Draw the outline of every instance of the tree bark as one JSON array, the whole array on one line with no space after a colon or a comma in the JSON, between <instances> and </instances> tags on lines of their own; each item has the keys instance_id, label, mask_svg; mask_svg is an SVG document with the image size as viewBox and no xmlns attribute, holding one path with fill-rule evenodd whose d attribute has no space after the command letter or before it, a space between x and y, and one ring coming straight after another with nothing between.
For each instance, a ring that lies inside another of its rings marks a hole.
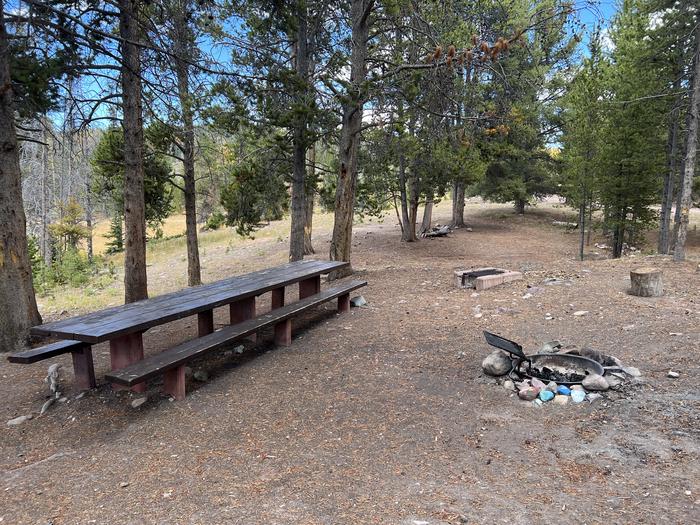
<instances>
[{"instance_id":1,"label":"tree bark","mask_svg":"<svg viewBox=\"0 0 700 525\"><path fill-rule=\"evenodd\" d=\"M522 215L526 212L525 211L526 201L522 199L517 199L514 204L515 209L517 214Z\"/></svg>"},{"instance_id":2,"label":"tree bark","mask_svg":"<svg viewBox=\"0 0 700 525\"><path fill-rule=\"evenodd\" d=\"M311 255L315 253L312 242L313 213L314 211L314 199L316 188L316 178L315 167L316 147L313 143L309 148L307 157L308 159L306 187L306 212L304 228L304 255Z\"/></svg>"},{"instance_id":3,"label":"tree bark","mask_svg":"<svg viewBox=\"0 0 700 525\"><path fill-rule=\"evenodd\" d=\"M49 214L50 208L49 162L48 155L49 146L47 145L41 145L41 164L42 186L42 230L41 249L45 266L50 269L52 262L52 251L49 226L50 220ZM47 144L50 137L46 129L45 120L42 118L43 136L44 141Z\"/></svg>"},{"instance_id":4,"label":"tree bark","mask_svg":"<svg viewBox=\"0 0 700 525\"><path fill-rule=\"evenodd\" d=\"M656 268L644 267L635 269L630 272L631 287L630 294L642 297L658 297L663 295L663 290L662 271Z\"/></svg>"},{"instance_id":5,"label":"tree bark","mask_svg":"<svg viewBox=\"0 0 700 525\"><path fill-rule=\"evenodd\" d=\"M586 221L586 208L585 191L582 191L583 197L581 202L579 205L579 226L580 232L579 253L579 257L582 262L584 259L585 229Z\"/></svg>"},{"instance_id":6,"label":"tree bark","mask_svg":"<svg viewBox=\"0 0 700 525\"><path fill-rule=\"evenodd\" d=\"M367 43L369 36L369 15L374 5L374 0L352 0L350 8L350 17L352 21L352 43L348 97L343 107L343 115L339 148L339 160L340 170L336 190L333 232L330 249L330 259L349 262L351 258L352 234L356 185L358 173L358 153L363 111L366 95L362 86L366 77ZM341 272L336 272L329 277L335 278L352 273L352 269L349 267Z\"/></svg>"},{"instance_id":7,"label":"tree bark","mask_svg":"<svg viewBox=\"0 0 700 525\"><path fill-rule=\"evenodd\" d=\"M305 186L307 135L308 118L305 110L301 110L296 118L293 135L293 167L291 191L291 221L289 255L289 261L295 261L302 260L304 255L304 226L306 214L305 203ZM297 102L301 107L305 105L309 90L308 84L309 68L310 62L308 40L308 25L306 2L302 0L297 0L298 16L298 28L297 32L295 69L298 81L300 85L297 92Z\"/></svg>"},{"instance_id":8,"label":"tree bark","mask_svg":"<svg viewBox=\"0 0 700 525\"><path fill-rule=\"evenodd\" d=\"M670 229L675 177L677 169L677 143L680 108L682 98L679 94L677 97L670 115L667 149L667 170L664 176L664 180L662 200L660 214L660 221L659 234L657 248L658 253L663 254L669 253L670 245L669 241L670 237L669 231ZM678 91L680 84L680 79L674 83L674 91Z\"/></svg>"},{"instance_id":9,"label":"tree bark","mask_svg":"<svg viewBox=\"0 0 700 525\"><path fill-rule=\"evenodd\" d=\"M29 327L41 323L41 318L38 311L33 287L32 274L27 245L25 212L23 206L19 157L19 151L14 123L15 112L9 64L9 37L6 31L4 17L0 17L0 312L0 351L13 351L22 346L27 340ZM4 1L0 0L0 8L4 14Z\"/></svg>"},{"instance_id":10,"label":"tree bark","mask_svg":"<svg viewBox=\"0 0 700 525\"><path fill-rule=\"evenodd\" d=\"M119 0L119 34L123 40L121 44L121 77L124 142L124 175L125 273L125 302L128 303L147 298L146 242L143 148L144 142L142 112L141 62L139 46L135 43L140 39L137 19L140 0Z\"/></svg>"},{"instance_id":11,"label":"tree bark","mask_svg":"<svg viewBox=\"0 0 700 525\"><path fill-rule=\"evenodd\" d=\"M399 174L398 172L401 210L402 232L402 241L409 242L413 242L416 240L415 235L415 226L410 223L409 210L408 195L406 187L406 175L405 156L402 149L400 149L399 154Z\"/></svg>"},{"instance_id":12,"label":"tree bark","mask_svg":"<svg viewBox=\"0 0 700 525\"><path fill-rule=\"evenodd\" d=\"M593 226L592 218L593 214L593 192L591 189L588 193L588 231L586 235L586 245L588 246L590 245Z\"/></svg>"},{"instance_id":13,"label":"tree bark","mask_svg":"<svg viewBox=\"0 0 700 525\"><path fill-rule=\"evenodd\" d=\"M183 156L184 199L186 224L186 238L188 269L188 286L196 286L201 284L201 269L198 246L196 198L195 149L195 137L193 117L192 96L189 83L189 68L187 60L191 58L191 43L194 39L185 17L186 13L182 10L178 10L174 15L175 26L173 38L176 57L174 63L177 80L179 101L182 115L181 149Z\"/></svg>"},{"instance_id":14,"label":"tree bark","mask_svg":"<svg viewBox=\"0 0 700 525\"><path fill-rule=\"evenodd\" d=\"M430 230L432 222L432 215L434 203L434 196L431 191L428 195L424 208L423 216L421 226L419 232L421 235L425 233Z\"/></svg>"},{"instance_id":15,"label":"tree bark","mask_svg":"<svg viewBox=\"0 0 700 525\"><path fill-rule=\"evenodd\" d=\"M458 181L453 182L452 222L452 226L456 228L465 227L466 225L464 219L465 197L465 187L464 182Z\"/></svg>"},{"instance_id":16,"label":"tree bark","mask_svg":"<svg viewBox=\"0 0 700 525\"><path fill-rule=\"evenodd\" d=\"M680 218L675 238L674 261L685 261L685 247L690 210L692 203L692 188L695 171L698 135L698 115L700 103L700 26L696 26L695 35L695 48L691 89L690 106L687 116L687 130L685 150L683 165L683 175L680 190Z\"/></svg>"},{"instance_id":17,"label":"tree bark","mask_svg":"<svg viewBox=\"0 0 700 525\"><path fill-rule=\"evenodd\" d=\"M86 224L88 233L87 240L87 254L88 260L91 264L94 259L93 236L93 213L91 193L92 193L90 177L89 178L89 171L86 179L85 210Z\"/></svg>"}]
</instances>

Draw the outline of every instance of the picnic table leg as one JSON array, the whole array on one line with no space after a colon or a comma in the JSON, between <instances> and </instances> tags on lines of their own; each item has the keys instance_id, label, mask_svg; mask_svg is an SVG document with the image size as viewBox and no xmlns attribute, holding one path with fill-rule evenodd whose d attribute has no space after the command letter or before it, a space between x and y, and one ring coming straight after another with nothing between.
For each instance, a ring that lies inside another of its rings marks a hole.
<instances>
[{"instance_id":1,"label":"picnic table leg","mask_svg":"<svg viewBox=\"0 0 700 525\"><path fill-rule=\"evenodd\" d=\"M75 382L79 389L84 390L95 388L96 384L91 346L85 344L81 349L71 352L74 370Z\"/></svg>"},{"instance_id":2,"label":"picnic table leg","mask_svg":"<svg viewBox=\"0 0 700 525\"><path fill-rule=\"evenodd\" d=\"M110 340L110 346L111 366L112 370L118 370L143 359L143 343L142 332L139 332L125 335ZM132 386L131 390L135 392L145 392L146 388L145 382ZM117 390L128 388L121 385L113 384L112 387Z\"/></svg>"},{"instance_id":3,"label":"picnic table leg","mask_svg":"<svg viewBox=\"0 0 700 525\"><path fill-rule=\"evenodd\" d=\"M245 298L230 304L230 323L232 326L241 322L255 317L256 313L256 299L254 295L253 297ZM257 338L255 333L247 337L250 341L255 342Z\"/></svg>"},{"instance_id":4,"label":"picnic table leg","mask_svg":"<svg viewBox=\"0 0 700 525\"><path fill-rule=\"evenodd\" d=\"M281 287L272 290L271 307L273 309L279 308L285 305L285 287Z\"/></svg>"},{"instance_id":5,"label":"picnic table leg","mask_svg":"<svg viewBox=\"0 0 700 525\"><path fill-rule=\"evenodd\" d=\"M310 296L314 295L320 292L320 275L305 280L299 281L299 299L303 299Z\"/></svg>"},{"instance_id":6,"label":"picnic table leg","mask_svg":"<svg viewBox=\"0 0 700 525\"><path fill-rule=\"evenodd\" d=\"M345 294L338 297L338 311L342 313L343 312L348 312L350 309L350 303L349 294Z\"/></svg>"},{"instance_id":7,"label":"picnic table leg","mask_svg":"<svg viewBox=\"0 0 700 525\"><path fill-rule=\"evenodd\" d=\"M276 324L274 328L274 336L275 344L282 346L289 346L291 343L291 318ZM285 292L285 288L283 287L272 290L272 303L271 307L273 310L284 306Z\"/></svg>"},{"instance_id":8,"label":"picnic table leg","mask_svg":"<svg viewBox=\"0 0 700 525\"><path fill-rule=\"evenodd\" d=\"M290 346L292 341L292 330L291 319L288 319L275 325L274 330L274 334L275 344L282 346Z\"/></svg>"},{"instance_id":9,"label":"picnic table leg","mask_svg":"<svg viewBox=\"0 0 700 525\"><path fill-rule=\"evenodd\" d=\"M198 333L199 337L212 333L214 330L214 319L213 310L207 310L209 311L198 312Z\"/></svg>"},{"instance_id":10,"label":"picnic table leg","mask_svg":"<svg viewBox=\"0 0 700 525\"><path fill-rule=\"evenodd\" d=\"M164 375L164 384L163 389L165 393L171 395L176 400L181 400L185 398L186 392L185 367L186 366L182 365L166 371Z\"/></svg>"}]
</instances>

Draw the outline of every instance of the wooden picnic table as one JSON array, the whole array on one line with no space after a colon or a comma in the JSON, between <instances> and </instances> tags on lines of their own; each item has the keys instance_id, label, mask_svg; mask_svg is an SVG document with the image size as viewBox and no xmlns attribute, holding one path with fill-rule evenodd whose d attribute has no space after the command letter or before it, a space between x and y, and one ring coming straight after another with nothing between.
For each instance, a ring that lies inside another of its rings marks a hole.
<instances>
[{"instance_id":1,"label":"wooden picnic table","mask_svg":"<svg viewBox=\"0 0 700 525\"><path fill-rule=\"evenodd\" d=\"M349 266L346 262L304 260L221 280L213 283L185 289L152 298L34 327L30 330L32 334L80 341L91 344L110 341L111 370L121 369L144 358L142 333L150 328L192 315L198 314L198 331L200 337L214 331L213 308L230 305L231 324L236 324L255 317L255 298L263 293L272 292L272 309L279 308L285 303L285 287L298 282L300 300L320 292L320 275ZM145 389L145 383L131 388L138 391Z\"/></svg>"}]
</instances>

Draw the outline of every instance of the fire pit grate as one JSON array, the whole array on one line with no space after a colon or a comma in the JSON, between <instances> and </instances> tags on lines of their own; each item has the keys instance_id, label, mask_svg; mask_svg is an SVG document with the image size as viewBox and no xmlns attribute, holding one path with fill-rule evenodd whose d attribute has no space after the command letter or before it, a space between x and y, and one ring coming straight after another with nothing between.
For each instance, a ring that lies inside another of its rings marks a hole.
<instances>
[{"instance_id":1,"label":"fire pit grate","mask_svg":"<svg viewBox=\"0 0 700 525\"><path fill-rule=\"evenodd\" d=\"M580 384L588 374L604 375L605 371L602 365L591 359L576 355L551 353L543 354L536 354L528 356L523 352L522 346L515 342L484 330L484 335L488 344L505 351L517 357L518 359L511 372L516 372L527 377L539 379L546 382L553 381L559 384L566 385Z\"/></svg>"},{"instance_id":2,"label":"fire pit grate","mask_svg":"<svg viewBox=\"0 0 700 525\"><path fill-rule=\"evenodd\" d=\"M470 272L463 274L463 278L475 278L488 275L496 275L505 273L505 270L497 269L485 269L483 270L479 270Z\"/></svg>"}]
</instances>

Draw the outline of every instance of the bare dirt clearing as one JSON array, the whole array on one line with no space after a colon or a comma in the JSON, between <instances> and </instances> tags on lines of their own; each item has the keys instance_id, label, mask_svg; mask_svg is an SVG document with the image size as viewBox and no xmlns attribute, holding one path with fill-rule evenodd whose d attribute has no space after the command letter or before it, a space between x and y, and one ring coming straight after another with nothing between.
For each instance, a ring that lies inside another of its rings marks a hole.
<instances>
[{"instance_id":1,"label":"bare dirt clearing","mask_svg":"<svg viewBox=\"0 0 700 525\"><path fill-rule=\"evenodd\" d=\"M239 355L229 352L198 364L211 375L206 383L194 383L186 401L171 404L152 384L147 402L136 410L130 406L131 394L114 393L105 384L78 400L75 392L45 415L12 428L4 425L0 456L4 495L0 513L5 523L328 523L458 524L463 523L691 523L700 521L700 394L700 274L696 270L700 241L696 232L689 239L691 262L679 265L659 256L576 262L576 236L550 224L564 212L545 208L517 218L508 208L468 206L467 218L474 231L458 230L447 237L402 245L393 223L361 225L356 234L353 265L370 284L363 292L370 305L337 318L330 306L300 321L292 347L275 349L264 343ZM482 339L482 329L519 341L529 353L548 340L596 348L642 370L644 381L590 405L535 407L510 395L481 371L480 362L491 350ZM38 410L44 400L46 365L16 366L0 362L1 421ZM284 261L287 245L270 238L224 253L231 275ZM453 270L492 265L522 271L525 278L478 294L454 288ZM628 295L630 268L650 264L664 269L664 298L641 298ZM154 353L195 334L195 320L189 319L146 332L146 350ZM96 372L101 377L108 367L108 348L95 347ZM326 258L327 229L315 239L320 258ZM548 277L570 280L570 285L545 286ZM69 357L63 361L67 389L72 379ZM436 218L446 221L448 206L439 206ZM164 265L151 268L151 276L171 271ZM665 377L669 368L681 372L678 380ZM539 288L527 299L528 285Z\"/></svg>"}]
</instances>

